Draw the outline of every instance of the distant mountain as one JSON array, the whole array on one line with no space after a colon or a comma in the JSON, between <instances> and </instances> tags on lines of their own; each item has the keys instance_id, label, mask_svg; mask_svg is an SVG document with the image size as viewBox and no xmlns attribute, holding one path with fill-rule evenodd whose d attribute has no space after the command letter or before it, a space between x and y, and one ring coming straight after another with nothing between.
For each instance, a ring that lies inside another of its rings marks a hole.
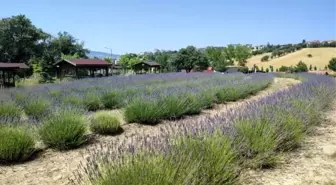
<instances>
[{"instance_id":1,"label":"distant mountain","mask_svg":"<svg viewBox=\"0 0 336 185\"><path fill-rule=\"evenodd\" d=\"M95 51L90 51L88 55L88 57L92 58L95 57L102 59L106 57L111 57L111 54L103 52ZM112 54L112 58L117 59L121 56L120 55Z\"/></svg>"}]
</instances>

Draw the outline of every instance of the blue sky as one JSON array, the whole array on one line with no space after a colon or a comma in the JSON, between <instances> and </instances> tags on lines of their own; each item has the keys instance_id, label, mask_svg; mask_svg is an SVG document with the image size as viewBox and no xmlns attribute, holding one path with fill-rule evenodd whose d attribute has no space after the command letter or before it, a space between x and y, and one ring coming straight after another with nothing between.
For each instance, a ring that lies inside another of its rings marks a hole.
<instances>
[{"instance_id":1,"label":"blue sky","mask_svg":"<svg viewBox=\"0 0 336 185\"><path fill-rule=\"evenodd\" d=\"M323 40L336 39L336 0L280 0L276 1L264 0L93 0L17 0L5 1L1 2L0 18L20 14L24 14L31 19L36 26L50 33L55 34L60 31L66 31L85 42L86 47L92 50L110 52L103 47L113 47L113 53L122 54L128 52L136 52L151 51L155 49L177 49L191 45L198 47L203 47L211 45L220 46L232 43L255 44L266 44L267 42L281 44L299 42L303 39L310 40Z\"/></svg>"}]
</instances>

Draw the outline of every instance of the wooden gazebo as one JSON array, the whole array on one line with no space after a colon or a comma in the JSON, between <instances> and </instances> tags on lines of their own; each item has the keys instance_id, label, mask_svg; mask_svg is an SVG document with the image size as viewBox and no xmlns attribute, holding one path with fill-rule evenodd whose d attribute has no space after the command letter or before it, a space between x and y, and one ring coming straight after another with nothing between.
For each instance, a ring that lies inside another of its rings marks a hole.
<instances>
[{"instance_id":1,"label":"wooden gazebo","mask_svg":"<svg viewBox=\"0 0 336 185\"><path fill-rule=\"evenodd\" d=\"M94 77L97 70L104 71L105 75L106 76L108 76L109 70L109 68L113 65L103 60L97 59L64 59L55 63L54 65L56 69L58 78L61 78L65 76L69 76L79 78L77 77L89 76ZM100 73L99 76L103 76L104 74Z\"/></svg>"},{"instance_id":2,"label":"wooden gazebo","mask_svg":"<svg viewBox=\"0 0 336 185\"><path fill-rule=\"evenodd\" d=\"M135 72L139 74L146 73L155 73L159 72L161 65L154 61L143 61L133 65L132 67Z\"/></svg>"},{"instance_id":3,"label":"wooden gazebo","mask_svg":"<svg viewBox=\"0 0 336 185\"><path fill-rule=\"evenodd\" d=\"M0 88L15 87L15 75L19 72L25 70L30 68L25 64L23 63L6 63L0 62Z\"/></svg>"}]
</instances>

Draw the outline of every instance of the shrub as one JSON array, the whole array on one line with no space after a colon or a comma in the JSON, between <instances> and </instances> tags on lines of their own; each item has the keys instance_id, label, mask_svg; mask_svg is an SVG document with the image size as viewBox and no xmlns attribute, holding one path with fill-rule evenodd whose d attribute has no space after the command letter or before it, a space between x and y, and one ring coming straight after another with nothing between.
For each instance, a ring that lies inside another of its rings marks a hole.
<instances>
[{"instance_id":1,"label":"shrub","mask_svg":"<svg viewBox=\"0 0 336 185\"><path fill-rule=\"evenodd\" d=\"M278 71L281 72L285 72L289 71L289 67L285 66L281 66Z\"/></svg>"},{"instance_id":2,"label":"shrub","mask_svg":"<svg viewBox=\"0 0 336 185\"><path fill-rule=\"evenodd\" d=\"M14 121L16 119L20 119L22 115L23 111L22 108L13 102L8 101L4 102L1 101L0 112L0 120L5 121Z\"/></svg>"},{"instance_id":3,"label":"shrub","mask_svg":"<svg viewBox=\"0 0 336 185\"><path fill-rule=\"evenodd\" d=\"M247 120L241 120L236 123L237 136L236 141L238 144L238 150L240 154L243 158L248 159L246 162L246 165L253 168L257 168L273 166L276 164L277 160L275 151L277 146L277 139L275 131L273 127L266 121L261 119L259 120L253 120L255 121Z\"/></svg>"},{"instance_id":4,"label":"shrub","mask_svg":"<svg viewBox=\"0 0 336 185\"><path fill-rule=\"evenodd\" d=\"M309 69L311 72L313 68L311 64L310 64Z\"/></svg>"},{"instance_id":5,"label":"shrub","mask_svg":"<svg viewBox=\"0 0 336 185\"><path fill-rule=\"evenodd\" d=\"M206 92L202 92L199 97L198 96L200 102L202 106L202 108L209 109L209 108L213 108L214 106L215 98L215 94L211 91L204 91Z\"/></svg>"},{"instance_id":6,"label":"shrub","mask_svg":"<svg viewBox=\"0 0 336 185\"><path fill-rule=\"evenodd\" d=\"M268 73L269 71L269 69L267 67L265 72Z\"/></svg>"},{"instance_id":7,"label":"shrub","mask_svg":"<svg viewBox=\"0 0 336 185\"><path fill-rule=\"evenodd\" d=\"M266 55L262 57L261 60L263 62L267 62L269 59L269 55Z\"/></svg>"},{"instance_id":8,"label":"shrub","mask_svg":"<svg viewBox=\"0 0 336 185\"><path fill-rule=\"evenodd\" d=\"M24 110L27 116L34 118L34 119L38 119L42 118L46 116L50 113L50 103L48 100L44 99L36 98L38 99L34 99L28 100L28 101L24 103Z\"/></svg>"},{"instance_id":9,"label":"shrub","mask_svg":"<svg viewBox=\"0 0 336 185\"><path fill-rule=\"evenodd\" d=\"M84 117L78 112L74 110L58 110L55 114L51 115L41 127L39 131L41 138L45 144L53 148L61 150L65 150L78 147L83 144L87 141L87 123Z\"/></svg>"},{"instance_id":10,"label":"shrub","mask_svg":"<svg viewBox=\"0 0 336 185\"><path fill-rule=\"evenodd\" d=\"M238 72L247 73L248 73L249 70L248 67L241 66L238 68Z\"/></svg>"},{"instance_id":11,"label":"shrub","mask_svg":"<svg viewBox=\"0 0 336 185\"><path fill-rule=\"evenodd\" d=\"M328 68L333 71L336 71L336 57L333 58L329 61Z\"/></svg>"},{"instance_id":12,"label":"shrub","mask_svg":"<svg viewBox=\"0 0 336 185\"><path fill-rule=\"evenodd\" d=\"M166 113L158 103L158 102L153 100L139 99L134 99L130 104L129 103L125 109L125 117L126 121L130 123L135 122L145 124L150 124L150 125L159 123L162 118L166 115Z\"/></svg>"},{"instance_id":13,"label":"shrub","mask_svg":"<svg viewBox=\"0 0 336 185\"><path fill-rule=\"evenodd\" d=\"M102 99L101 98L103 104L105 108L110 109L115 109L120 108L124 106L123 98L120 92L112 91L110 91L103 94Z\"/></svg>"},{"instance_id":14,"label":"shrub","mask_svg":"<svg viewBox=\"0 0 336 185\"><path fill-rule=\"evenodd\" d=\"M5 126L0 126L0 163L14 162L23 161L27 159L34 153L35 149L35 141L32 135L26 130L22 128L17 127Z\"/></svg>"},{"instance_id":15,"label":"shrub","mask_svg":"<svg viewBox=\"0 0 336 185\"><path fill-rule=\"evenodd\" d=\"M186 97L173 95L168 95L161 100L160 104L162 104L162 110L164 111L162 119L176 119L181 118L185 113L186 115L187 110L189 107Z\"/></svg>"},{"instance_id":16,"label":"shrub","mask_svg":"<svg viewBox=\"0 0 336 185\"><path fill-rule=\"evenodd\" d=\"M66 95L66 96L62 98L62 102L68 104L73 105L71 106L83 107L84 105L84 101L82 97L75 95Z\"/></svg>"},{"instance_id":17,"label":"shrub","mask_svg":"<svg viewBox=\"0 0 336 185\"><path fill-rule=\"evenodd\" d=\"M100 134L114 134L119 132L122 130L120 120L115 116L111 115L107 112L99 112L92 118L91 123L91 128L92 132Z\"/></svg>"},{"instance_id":18,"label":"shrub","mask_svg":"<svg viewBox=\"0 0 336 185\"><path fill-rule=\"evenodd\" d=\"M212 135L204 133L201 138L194 136L190 136L186 138L183 138L177 141L177 145L173 147L171 152L174 159L173 161L181 161L180 164L175 164L175 169L181 168L182 169L179 173L182 177L182 179L191 184L199 184L203 185L210 184L235 184L237 179L238 173L237 160L237 156L236 152L232 148L232 144L230 139L226 136L219 134L219 132L216 132Z\"/></svg>"},{"instance_id":19,"label":"shrub","mask_svg":"<svg viewBox=\"0 0 336 185\"><path fill-rule=\"evenodd\" d=\"M234 87L226 86L228 87L221 88L217 90L216 95L217 99L219 102L220 103L224 103L230 101L236 101L242 98L244 98L248 96L249 95L249 91L248 93L245 88L241 87Z\"/></svg>"},{"instance_id":20,"label":"shrub","mask_svg":"<svg viewBox=\"0 0 336 185\"><path fill-rule=\"evenodd\" d=\"M300 61L300 63L299 61L295 68L295 72L308 72L308 68L306 64L304 62Z\"/></svg>"},{"instance_id":21,"label":"shrub","mask_svg":"<svg viewBox=\"0 0 336 185\"><path fill-rule=\"evenodd\" d=\"M199 98L195 95L191 94L186 94L185 97L186 97L186 101L187 109L185 113L187 115L193 115L200 114L203 107L203 105Z\"/></svg>"},{"instance_id":22,"label":"shrub","mask_svg":"<svg viewBox=\"0 0 336 185\"><path fill-rule=\"evenodd\" d=\"M313 57L312 54L307 54L308 59L309 58Z\"/></svg>"},{"instance_id":23,"label":"shrub","mask_svg":"<svg viewBox=\"0 0 336 185\"><path fill-rule=\"evenodd\" d=\"M95 111L99 109L101 104L101 102L100 98L97 94L93 93L87 93L84 98L84 104L86 108L90 111Z\"/></svg>"},{"instance_id":24,"label":"shrub","mask_svg":"<svg viewBox=\"0 0 336 185\"><path fill-rule=\"evenodd\" d=\"M104 167L97 169L96 174L100 174L90 178L92 184L102 185L117 184L137 185L140 184L192 184L204 185L213 184L226 184L228 185L235 184L238 176L236 154L232 149L230 140L226 137L222 136L208 136L203 140L195 137L178 139L177 144L170 150L163 154L161 152L145 153L137 153L125 156L122 160L117 160L110 163L103 162L98 165Z\"/></svg>"},{"instance_id":25,"label":"shrub","mask_svg":"<svg viewBox=\"0 0 336 185\"><path fill-rule=\"evenodd\" d=\"M317 71L317 66L314 66L314 70Z\"/></svg>"}]
</instances>

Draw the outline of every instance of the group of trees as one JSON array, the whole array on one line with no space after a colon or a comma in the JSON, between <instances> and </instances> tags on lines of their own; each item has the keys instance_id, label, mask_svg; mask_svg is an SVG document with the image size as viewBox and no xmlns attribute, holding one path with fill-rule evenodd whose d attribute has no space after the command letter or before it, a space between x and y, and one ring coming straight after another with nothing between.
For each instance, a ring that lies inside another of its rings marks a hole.
<instances>
[{"instance_id":1,"label":"group of trees","mask_svg":"<svg viewBox=\"0 0 336 185\"><path fill-rule=\"evenodd\" d=\"M139 62L146 60L152 60L158 62L161 66L161 72L169 72L181 70L185 70L186 72L190 72L192 70L198 71L202 71L206 69L211 66L217 71L225 71L227 68L227 66L234 65L235 60L239 66L245 66L248 58L252 56L250 49L247 47L239 44L237 45L229 45L226 47L216 47L210 46L204 49L197 48L193 46L188 46L177 51L171 51L157 50L153 52L146 52L142 54L128 53L120 57L119 62L123 69L127 70L132 68L133 65Z\"/></svg>"},{"instance_id":2,"label":"group of trees","mask_svg":"<svg viewBox=\"0 0 336 185\"><path fill-rule=\"evenodd\" d=\"M272 53L271 57L272 56L273 57L280 56L278 57L285 55L285 54L293 52L301 49L307 46L303 43L295 44L279 45L272 45L268 43L266 46L261 49L252 51L253 56L254 55L257 55L265 53Z\"/></svg>"},{"instance_id":3,"label":"group of trees","mask_svg":"<svg viewBox=\"0 0 336 185\"><path fill-rule=\"evenodd\" d=\"M13 16L9 18L4 18L0 20L0 62L14 62L25 63L32 68L30 72L40 73L43 81L47 81L53 79L50 77L54 74L53 64L64 56L74 56L80 58L87 58L88 50L84 48L84 43L79 41L67 32L59 32L57 36L53 36L36 27L25 15L19 15L17 16Z\"/></svg>"}]
</instances>

